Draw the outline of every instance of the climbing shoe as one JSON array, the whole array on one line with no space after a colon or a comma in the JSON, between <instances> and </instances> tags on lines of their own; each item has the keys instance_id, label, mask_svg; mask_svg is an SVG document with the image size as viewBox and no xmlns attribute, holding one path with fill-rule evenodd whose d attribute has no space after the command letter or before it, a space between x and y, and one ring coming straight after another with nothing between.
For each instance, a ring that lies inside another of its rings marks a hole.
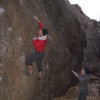
<instances>
[{"instance_id":1,"label":"climbing shoe","mask_svg":"<svg viewBox=\"0 0 100 100\"><path fill-rule=\"evenodd\" d=\"M27 72L23 73L27 76L32 76L33 73Z\"/></svg>"}]
</instances>

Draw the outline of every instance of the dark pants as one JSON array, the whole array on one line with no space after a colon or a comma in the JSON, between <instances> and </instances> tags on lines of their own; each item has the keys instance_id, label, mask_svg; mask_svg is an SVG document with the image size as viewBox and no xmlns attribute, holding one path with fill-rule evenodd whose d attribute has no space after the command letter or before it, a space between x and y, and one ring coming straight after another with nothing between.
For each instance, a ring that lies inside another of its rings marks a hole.
<instances>
[{"instance_id":1,"label":"dark pants","mask_svg":"<svg viewBox=\"0 0 100 100\"><path fill-rule=\"evenodd\" d=\"M79 95L78 100L86 100L86 96L88 96L84 93L79 93Z\"/></svg>"},{"instance_id":2,"label":"dark pants","mask_svg":"<svg viewBox=\"0 0 100 100\"><path fill-rule=\"evenodd\" d=\"M44 56L44 53L40 52L35 52L31 54L26 57L26 65L33 65L31 64L35 61L37 65L38 71L43 71L42 65L42 61Z\"/></svg>"}]
</instances>

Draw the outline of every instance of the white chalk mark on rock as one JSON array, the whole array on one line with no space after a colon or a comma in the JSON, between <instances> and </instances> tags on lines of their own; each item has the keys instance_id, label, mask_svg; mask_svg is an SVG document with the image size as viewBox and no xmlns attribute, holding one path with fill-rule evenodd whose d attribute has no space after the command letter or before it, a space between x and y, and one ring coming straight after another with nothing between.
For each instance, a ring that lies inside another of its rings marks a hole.
<instances>
[{"instance_id":1,"label":"white chalk mark on rock","mask_svg":"<svg viewBox=\"0 0 100 100\"><path fill-rule=\"evenodd\" d=\"M21 41L23 39L20 37L16 39L18 40L16 41Z\"/></svg>"},{"instance_id":2,"label":"white chalk mark on rock","mask_svg":"<svg viewBox=\"0 0 100 100\"><path fill-rule=\"evenodd\" d=\"M20 42L22 40L21 36L20 38Z\"/></svg>"},{"instance_id":3,"label":"white chalk mark on rock","mask_svg":"<svg viewBox=\"0 0 100 100\"><path fill-rule=\"evenodd\" d=\"M0 8L0 16L4 15L2 14L5 13L5 9L1 7Z\"/></svg>"},{"instance_id":4,"label":"white chalk mark on rock","mask_svg":"<svg viewBox=\"0 0 100 100\"><path fill-rule=\"evenodd\" d=\"M10 27L8 27L8 32L12 32L13 29Z\"/></svg>"},{"instance_id":5,"label":"white chalk mark on rock","mask_svg":"<svg viewBox=\"0 0 100 100\"><path fill-rule=\"evenodd\" d=\"M48 70L49 67L48 62L46 62L46 67Z\"/></svg>"},{"instance_id":6,"label":"white chalk mark on rock","mask_svg":"<svg viewBox=\"0 0 100 100\"><path fill-rule=\"evenodd\" d=\"M0 75L0 83L2 81L2 77Z\"/></svg>"},{"instance_id":7,"label":"white chalk mark on rock","mask_svg":"<svg viewBox=\"0 0 100 100\"><path fill-rule=\"evenodd\" d=\"M48 36L48 39L51 40L52 39L51 36Z\"/></svg>"},{"instance_id":8,"label":"white chalk mark on rock","mask_svg":"<svg viewBox=\"0 0 100 100\"><path fill-rule=\"evenodd\" d=\"M21 7L22 6L24 5L23 0L20 0Z\"/></svg>"}]
</instances>

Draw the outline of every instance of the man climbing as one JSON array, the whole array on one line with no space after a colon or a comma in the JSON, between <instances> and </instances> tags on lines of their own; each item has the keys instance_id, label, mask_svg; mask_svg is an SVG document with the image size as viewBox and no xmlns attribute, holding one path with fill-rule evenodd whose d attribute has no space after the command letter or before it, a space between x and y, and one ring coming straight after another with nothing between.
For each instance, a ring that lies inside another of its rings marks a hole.
<instances>
[{"instance_id":1,"label":"man climbing","mask_svg":"<svg viewBox=\"0 0 100 100\"><path fill-rule=\"evenodd\" d=\"M35 16L34 18L37 22L40 28L38 33L39 33L37 38L33 38L33 44L35 48L35 52L31 54L26 57L26 64L28 67L28 72L24 74L28 76L32 75L32 71L33 73L32 68L32 63L35 61L37 65L38 71L38 73L39 71L38 76L39 81L42 77L43 68L42 67L42 61L44 56L45 48L47 43L48 37L48 30L43 28L43 26L40 20Z\"/></svg>"},{"instance_id":2,"label":"man climbing","mask_svg":"<svg viewBox=\"0 0 100 100\"><path fill-rule=\"evenodd\" d=\"M86 96L88 95L88 78L84 69L82 69L81 72L81 74L77 73L74 71L71 72L78 78L79 82L80 89L79 94L78 100L86 100Z\"/></svg>"}]
</instances>

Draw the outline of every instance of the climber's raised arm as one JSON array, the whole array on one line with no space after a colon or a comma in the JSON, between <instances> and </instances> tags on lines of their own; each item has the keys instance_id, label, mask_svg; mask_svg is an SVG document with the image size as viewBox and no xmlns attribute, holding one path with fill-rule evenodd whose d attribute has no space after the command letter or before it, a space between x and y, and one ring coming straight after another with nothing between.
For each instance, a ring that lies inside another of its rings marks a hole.
<instances>
[{"instance_id":1,"label":"climber's raised arm","mask_svg":"<svg viewBox=\"0 0 100 100\"><path fill-rule=\"evenodd\" d=\"M34 19L37 21L40 28L41 31L43 29L43 25L41 21L35 16L34 15Z\"/></svg>"},{"instance_id":2,"label":"climber's raised arm","mask_svg":"<svg viewBox=\"0 0 100 100\"><path fill-rule=\"evenodd\" d=\"M78 77L78 74L74 71L72 71L73 74L77 77Z\"/></svg>"},{"instance_id":3,"label":"climber's raised arm","mask_svg":"<svg viewBox=\"0 0 100 100\"><path fill-rule=\"evenodd\" d=\"M41 22L40 21L37 17L38 16L34 16L34 18L37 22Z\"/></svg>"}]
</instances>

